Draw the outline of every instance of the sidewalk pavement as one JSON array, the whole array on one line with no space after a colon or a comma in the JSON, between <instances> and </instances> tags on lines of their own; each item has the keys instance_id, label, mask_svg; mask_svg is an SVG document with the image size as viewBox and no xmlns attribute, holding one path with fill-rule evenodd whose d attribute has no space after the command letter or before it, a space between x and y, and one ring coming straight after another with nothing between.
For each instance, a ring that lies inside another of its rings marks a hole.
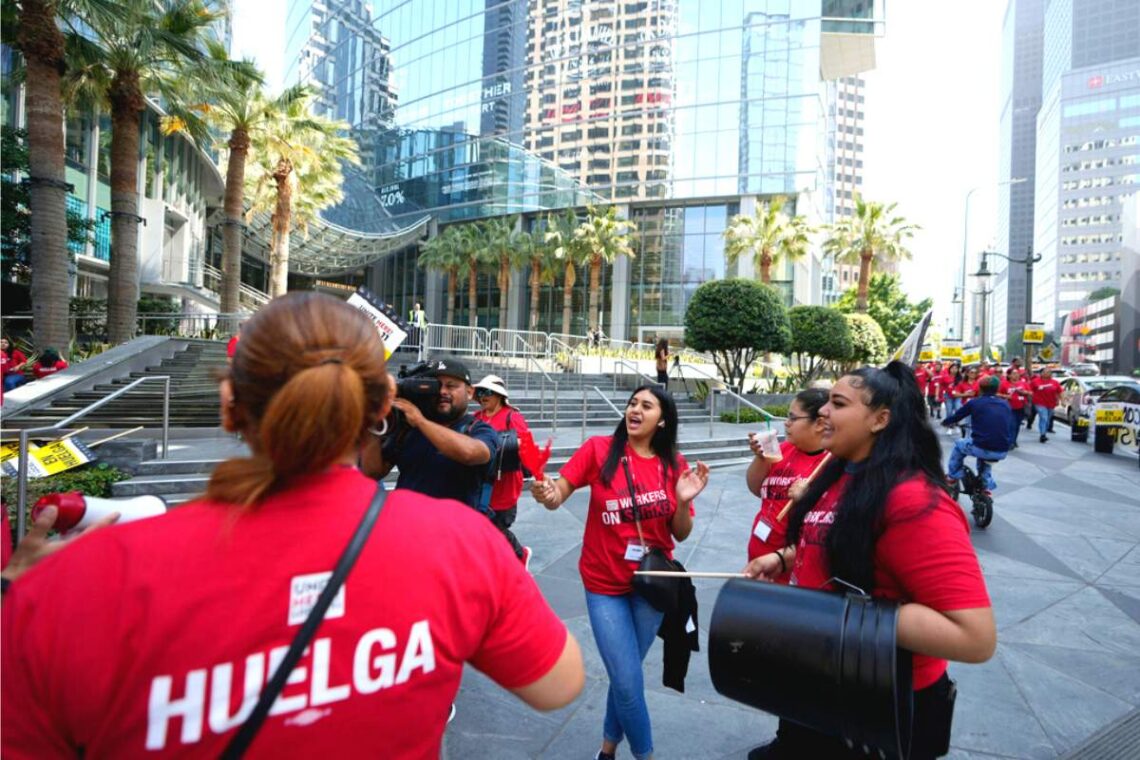
<instances>
[{"instance_id":1,"label":"sidewalk pavement","mask_svg":"<svg viewBox=\"0 0 1140 760\"><path fill-rule=\"evenodd\" d=\"M996 466L995 519L987 530L972 533L998 620L999 644L996 656L984 665L950 665L959 688L950 758L1052 758L1066 753L1104 727L1140 707L1140 481L1135 457L1095 455L1090 445L1069 442L1063 425L1060 434L1041 445L1034 436L1022 436L1021 447ZM582 645L588 677L583 694L572 705L551 713L536 713L469 667L456 701L457 714L445 738L445 758L592 758L599 746L607 682L590 630L577 565L589 493L580 490L559 510L549 513L524 495L514 532L535 551L530 567L548 600ZM720 581L697 581L702 652L693 655L683 695L661 686L662 652L660 641L654 643L645 664L647 699L654 729L655 758L744 758L749 748L772 738L777 720L718 695L710 684L707 662L707 629ZM737 571L743 566L749 529L758 504L745 488L743 466L716 471L699 500L694 534L678 548L677 556L690 570ZM630 757L627 744L621 745L618 757ZM946 455L953 437L943 437Z\"/></svg>"}]
</instances>

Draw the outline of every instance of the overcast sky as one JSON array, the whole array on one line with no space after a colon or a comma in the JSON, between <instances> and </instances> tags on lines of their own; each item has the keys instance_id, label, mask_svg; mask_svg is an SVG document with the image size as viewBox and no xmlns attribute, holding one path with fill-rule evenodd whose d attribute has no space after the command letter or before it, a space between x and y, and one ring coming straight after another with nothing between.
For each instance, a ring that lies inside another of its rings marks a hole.
<instances>
[{"instance_id":1,"label":"overcast sky","mask_svg":"<svg viewBox=\"0 0 1140 760\"><path fill-rule=\"evenodd\" d=\"M902 266L903 286L914 298L933 297L936 303L936 324L943 325L962 253L965 196L971 187L982 186L970 200L970 271L975 271L974 254L994 239L996 208L1001 24L1007 0L958 0L952 5L898 0L888 3L886 36L877 41L877 68L867 74L865 146L865 197L875 200L899 202L899 212L924 228L913 242L914 260ZM233 55L255 57L272 83L278 83L283 69L284 3L279 0L235 0Z\"/></svg>"}]
</instances>

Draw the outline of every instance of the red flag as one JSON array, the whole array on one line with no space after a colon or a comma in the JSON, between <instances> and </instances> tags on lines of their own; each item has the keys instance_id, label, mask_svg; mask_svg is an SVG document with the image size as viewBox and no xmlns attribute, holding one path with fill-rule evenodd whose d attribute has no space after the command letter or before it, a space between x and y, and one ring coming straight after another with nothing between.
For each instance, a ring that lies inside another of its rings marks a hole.
<instances>
[{"instance_id":1,"label":"red flag","mask_svg":"<svg viewBox=\"0 0 1140 760\"><path fill-rule=\"evenodd\" d=\"M524 467L538 479L544 479L543 470L550 458L552 449L552 439L548 439L544 448L540 451L531 432L527 430L519 434L519 457Z\"/></svg>"}]
</instances>

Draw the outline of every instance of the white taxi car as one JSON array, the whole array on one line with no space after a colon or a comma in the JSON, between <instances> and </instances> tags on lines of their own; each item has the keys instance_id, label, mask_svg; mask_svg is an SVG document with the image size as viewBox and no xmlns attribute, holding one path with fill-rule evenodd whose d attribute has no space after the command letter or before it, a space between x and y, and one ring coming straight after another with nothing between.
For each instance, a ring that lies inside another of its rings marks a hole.
<instances>
[{"instance_id":1,"label":"white taxi car","mask_svg":"<svg viewBox=\"0 0 1140 760\"><path fill-rule=\"evenodd\" d=\"M1132 452L1140 454L1140 382L1130 381L1115 386L1101 394L1095 401L1090 411L1089 422L1095 450L1100 453L1112 453L1114 446L1119 445Z\"/></svg>"}]
</instances>

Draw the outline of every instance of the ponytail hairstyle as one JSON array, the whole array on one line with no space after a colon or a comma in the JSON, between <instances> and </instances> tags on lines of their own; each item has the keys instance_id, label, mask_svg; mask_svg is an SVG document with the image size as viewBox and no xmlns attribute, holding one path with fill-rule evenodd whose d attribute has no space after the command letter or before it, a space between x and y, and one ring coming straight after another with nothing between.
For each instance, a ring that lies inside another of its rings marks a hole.
<instances>
[{"instance_id":1,"label":"ponytail hairstyle","mask_svg":"<svg viewBox=\"0 0 1140 760\"><path fill-rule=\"evenodd\" d=\"M820 417L820 411L829 399L828 391L818 388L810 388L799 392L794 398L794 402L798 404L809 417L811 422L815 422Z\"/></svg>"},{"instance_id":2,"label":"ponytail hairstyle","mask_svg":"<svg viewBox=\"0 0 1140 760\"><path fill-rule=\"evenodd\" d=\"M917 474L923 475L931 485L946 489L939 439L929 424L924 402L911 367L894 360L883 369L864 367L844 375L852 385L862 390L865 403L873 410L889 408L890 422L877 436L869 457L856 468L837 506L834 522L827 533L825 546L831 574L870 593L874 586L874 548L882 529L882 519L888 495L897 484ZM798 543L805 518L826 490L842 476L849 463L835 457L811 484L789 517L788 542L793 545Z\"/></svg>"},{"instance_id":3,"label":"ponytail hairstyle","mask_svg":"<svg viewBox=\"0 0 1140 760\"><path fill-rule=\"evenodd\" d=\"M333 296L309 292L293 292L270 302L245 324L230 369L222 376L232 383L234 417L249 442L253 456L227 460L216 467L207 486L207 499L250 507L294 477L323 470L360 445L370 426L376 421L388 391L384 351L373 324L359 312Z\"/></svg>"},{"instance_id":4,"label":"ponytail hairstyle","mask_svg":"<svg viewBox=\"0 0 1140 760\"><path fill-rule=\"evenodd\" d=\"M661 421L664 425L656 429L650 441L650 447L661 461L667 474L677 467L677 440L679 421L675 402L670 393L655 384L646 384L633 391L626 405L640 392L648 391L656 398L661 409ZM608 487L612 482L622 458L625 454L628 437L625 413L615 429L607 455L600 472L601 482Z\"/></svg>"}]
</instances>

